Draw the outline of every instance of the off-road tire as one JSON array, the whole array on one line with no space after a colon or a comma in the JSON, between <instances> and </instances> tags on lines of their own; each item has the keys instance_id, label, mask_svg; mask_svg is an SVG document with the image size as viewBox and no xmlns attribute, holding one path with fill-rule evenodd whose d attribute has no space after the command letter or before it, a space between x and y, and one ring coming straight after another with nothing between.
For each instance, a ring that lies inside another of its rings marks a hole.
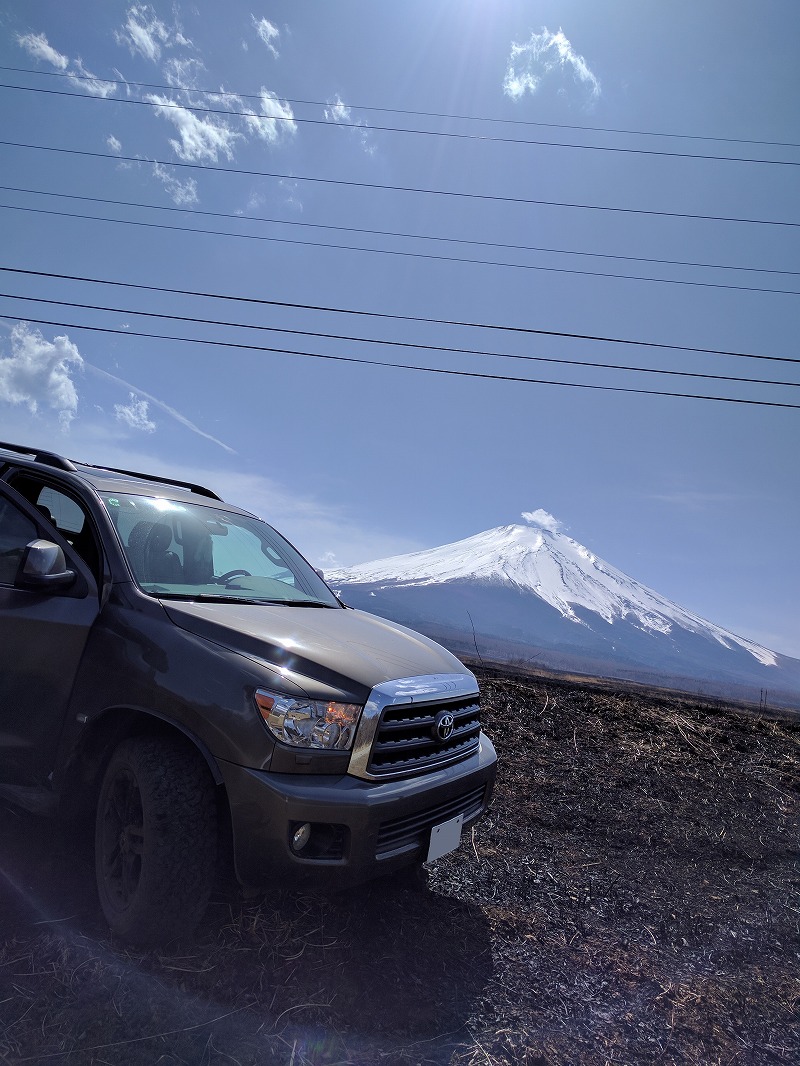
<instances>
[{"instance_id":1,"label":"off-road tire","mask_svg":"<svg viewBox=\"0 0 800 1066\"><path fill-rule=\"evenodd\" d=\"M191 934L204 913L214 881L217 849L217 826L214 785L205 762L188 744L176 739L141 737L124 740L110 757L99 793L96 813L95 860L97 886L102 910L112 931L129 943L147 948Z\"/></svg>"}]
</instances>

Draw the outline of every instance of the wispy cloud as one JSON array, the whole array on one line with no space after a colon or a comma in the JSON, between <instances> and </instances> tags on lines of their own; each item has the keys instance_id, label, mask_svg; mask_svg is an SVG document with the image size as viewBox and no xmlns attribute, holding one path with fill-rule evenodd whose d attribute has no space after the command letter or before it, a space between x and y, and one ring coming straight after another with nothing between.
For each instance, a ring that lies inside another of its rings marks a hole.
<instances>
[{"instance_id":1,"label":"wispy cloud","mask_svg":"<svg viewBox=\"0 0 800 1066\"><path fill-rule=\"evenodd\" d=\"M105 99L115 94L118 86L112 82L102 80L86 68L82 60L78 58L72 62L69 72L71 76L69 80L73 86L91 95Z\"/></svg>"},{"instance_id":2,"label":"wispy cloud","mask_svg":"<svg viewBox=\"0 0 800 1066\"><path fill-rule=\"evenodd\" d=\"M153 173L162 184L173 202L178 206L189 206L198 202L199 198L197 188L197 184L194 178L180 179L171 172L170 168L155 161L153 165Z\"/></svg>"},{"instance_id":3,"label":"wispy cloud","mask_svg":"<svg viewBox=\"0 0 800 1066\"><path fill-rule=\"evenodd\" d=\"M292 109L288 102L280 100L275 93L262 87L259 94L260 104L260 113L256 114L243 107L247 127L259 138L273 144L284 138L290 137L296 134L297 128Z\"/></svg>"},{"instance_id":4,"label":"wispy cloud","mask_svg":"<svg viewBox=\"0 0 800 1066\"><path fill-rule=\"evenodd\" d=\"M275 146L295 136L297 127L291 106L266 87L261 87L258 106L254 106L235 94L226 92L222 86L216 94L200 88L206 79L204 62L193 43L183 35L177 21L177 8L173 9L172 22L168 23L149 3L135 3L127 8L124 25L115 32L115 40L130 51L160 65L164 83L173 88L173 93L151 92L143 98L153 106L151 113L159 123L166 121L175 133L168 141L178 160L188 163L211 164L233 161L238 150L247 144L259 141ZM167 166L155 165L154 174L175 204L184 206L199 203L198 186L194 179L175 176ZM276 55L280 30L267 19L251 16L258 37Z\"/></svg>"},{"instance_id":5,"label":"wispy cloud","mask_svg":"<svg viewBox=\"0 0 800 1066\"><path fill-rule=\"evenodd\" d=\"M545 78L569 76L588 90L591 101L599 97L601 91L599 81L590 69L584 57L576 52L561 28L556 34L544 27L540 33L532 33L528 43L512 43L509 59L503 85L503 92L513 99L520 99L525 93L536 94Z\"/></svg>"},{"instance_id":6,"label":"wispy cloud","mask_svg":"<svg viewBox=\"0 0 800 1066\"><path fill-rule=\"evenodd\" d=\"M121 142L112 134L106 138L106 144L111 152L118 155L121 154L122 148Z\"/></svg>"},{"instance_id":7,"label":"wispy cloud","mask_svg":"<svg viewBox=\"0 0 800 1066\"><path fill-rule=\"evenodd\" d=\"M76 346L65 336L57 336L52 342L45 340L40 331L31 329L27 323L19 322L10 333L11 355L0 356L0 399L13 405L25 405L33 413L37 413L41 405L57 412L62 429L67 430L78 411L78 393L72 378L72 368L82 369L84 362Z\"/></svg>"},{"instance_id":8,"label":"wispy cloud","mask_svg":"<svg viewBox=\"0 0 800 1066\"><path fill-rule=\"evenodd\" d=\"M216 162L222 157L231 162L237 144L254 137L273 145L297 134L297 125L290 105L262 86L259 94L260 106L257 112L249 107L241 97L220 90L220 95L210 94L203 101L202 107L213 107L219 103L224 109L235 110L237 115L208 115L194 109L195 94L186 91L181 97L183 103L177 104L175 99L159 94L150 94L145 98L155 105L154 110L157 116L170 122L177 130L180 139L170 139L170 143L179 158L188 162Z\"/></svg>"},{"instance_id":9,"label":"wispy cloud","mask_svg":"<svg viewBox=\"0 0 800 1066\"><path fill-rule=\"evenodd\" d=\"M155 113L173 124L176 128L180 139L170 139L170 143L180 159L190 162L217 162L222 155L230 161L233 157L233 150L236 143L243 135L232 128L228 122L215 117L204 117L183 106L177 105L168 97L149 93L145 98L155 105Z\"/></svg>"},{"instance_id":10,"label":"wispy cloud","mask_svg":"<svg viewBox=\"0 0 800 1066\"><path fill-rule=\"evenodd\" d=\"M279 53L276 45L280 32L277 27L265 18L257 19L255 15L252 15L252 21L258 36L275 58L279 58Z\"/></svg>"},{"instance_id":11,"label":"wispy cloud","mask_svg":"<svg viewBox=\"0 0 800 1066\"><path fill-rule=\"evenodd\" d=\"M149 418L148 411L149 405L148 401L137 397L132 391L129 395L129 401L127 405L119 404L114 405L115 418L132 429L149 433L153 433L156 429L156 423Z\"/></svg>"},{"instance_id":12,"label":"wispy cloud","mask_svg":"<svg viewBox=\"0 0 800 1066\"><path fill-rule=\"evenodd\" d=\"M163 76L168 85L178 88L186 88L195 89L200 87L200 79L206 68L202 60L196 57L171 57L163 64L162 71Z\"/></svg>"},{"instance_id":13,"label":"wispy cloud","mask_svg":"<svg viewBox=\"0 0 800 1066\"><path fill-rule=\"evenodd\" d=\"M123 386L130 394L131 402L137 397L147 401L166 413L183 426L199 436L216 444L229 453L235 454L235 450L217 438L205 432L174 408L142 389L106 371L87 362L83 362L86 370L97 376Z\"/></svg>"},{"instance_id":14,"label":"wispy cloud","mask_svg":"<svg viewBox=\"0 0 800 1066\"><path fill-rule=\"evenodd\" d=\"M52 47L43 33L37 34L16 35L17 43L33 58L45 61L60 70L65 71L69 65L69 58Z\"/></svg>"},{"instance_id":15,"label":"wispy cloud","mask_svg":"<svg viewBox=\"0 0 800 1066\"><path fill-rule=\"evenodd\" d=\"M113 33L117 43L128 48L132 55L138 54L153 62L157 62L161 57L162 49L176 46L192 47L192 42L183 35L178 26L169 27L160 19L152 6L148 4L134 4L127 10L125 24Z\"/></svg>"},{"instance_id":16,"label":"wispy cloud","mask_svg":"<svg viewBox=\"0 0 800 1066\"><path fill-rule=\"evenodd\" d=\"M348 127L358 139L364 152L369 155L373 155L376 149L365 123L362 119L354 118L351 108L345 104L337 93L333 100L328 101L323 113L326 121Z\"/></svg>"},{"instance_id":17,"label":"wispy cloud","mask_svg":"<svg viewBox=\"0 0 800 1066\"><path fill-rule=\"evenodd\" d=\"M16 35L17 42L32 58L46 62L60 71L67 72L70 76L70 82L81 91L98 97L107 98L115 94L117 86L113 83L99 79L87 69L81 58L71 59L58 51L49 42L44 33L36 34L30 33L25 35Z\"/></svg>"},{"instance_id":18,"label":"wispy cloud","mask_svg":"<svg viewBox=\"0 0 800 1066\"><path fill-rule=\"evenodd\" d=\"M192 432L217 445L230 454L236 454L233 448L200 428L173 407L142 389L86 361L68 335L57 336L51 341L47 340L38 329L32 329L28 323L19 322L9 331L10 355L0 353L0 401L15 406L25 406L34 415L43 407L57 412L61 430L67 431L77 416L79 397L73 376L75 370L83 370L122 387L128 392L128 403L114 405L114 418L130 428L150 433L157 429L148 408L153 405Z\"/></svg>"}]
</instances>

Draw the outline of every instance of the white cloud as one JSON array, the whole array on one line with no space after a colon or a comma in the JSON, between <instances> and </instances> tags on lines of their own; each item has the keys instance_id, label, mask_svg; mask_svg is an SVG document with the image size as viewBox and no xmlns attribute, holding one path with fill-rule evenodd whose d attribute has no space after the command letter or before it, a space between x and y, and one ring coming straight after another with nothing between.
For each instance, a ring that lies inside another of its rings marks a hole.
<instances>
[{"instance_id":1,"label":"white cloud","mask_svg":"<svg viewBox=\"0 0 800 1066\"><path fill-rule=\"evenodd\" d=\"M25 404L32 413L37 413L41 404L57 411L62 429L67 430L77 411L78 394L71 376L71 367L81 369L84 364L77 347L65 336L55 337L53 342L45 340L40 331L31 329L27 323L19 323L10 331L11 356L0 356L0 399L13 405Z\"/></svg>"},{"instance_id":2,"label":"white cloud","mask_svg":"<svg viewBox=\"0 0 800 1066\"><path fill-rule=\"evenodd\" d=\"M177 206L187 206L199 202L196 180L191 178L181 180L174 175L168 167L156 162L153 166L153 173L160 180L169 196Z\"/></svg>"},{"instance_id":3,"label":"white cloud","mask_svg":"<svg viewBox=\"0 0 800 1066\"><path fill-rule=\"evenodd\" d=\"M193 57L178 58L174 56L165 62L162 69L162 74L168 85L178 88L198 88L200 76L205 69L205 65L200 59Z\"/></svg>"},{"instance_id":4,"label":"white cloud","mask_svg":"<svg viewBox=\"0 0 800 1066\"><path fill-rule=\"evenodd\" d=\"M44 33L36 34L30 33L16 36L18 44L28 52L34 58L43 60L60 70L66 70L69 64L68 57L60 53L50 45Z\"/></svg>"},{"instance_id":5,"label":"white cloud","mask_svg":"<svg viewBox=\"0 0 800 1066\"><path fill-rule=\"evenodd\" d=\"M504 93L513 99L519 99L527 92L535 94L544 79L550 75L555 76L569 74L588 89L592 100L600 96L600 83L588 66L584 57L575 52L570 42L561 29L554 34L545 27L540 33L532 33L529 41L524 44L513 43L503 84Z\"/></svg>"},{"instance_id":6,"label":"white cloud","mask_svg":"<svg viewBox=\"0 0 800 1066\"><path fill-rule=\"evenodd\" d=\"M258 19L252 14L252 20L258 36L275 58L279 58L279 53L275 45L275 43L280 35L278 28L271 23L265 18Z\"/></svg>"},{"instance_id":7,"label":"white cloud","mask_svg":"<svg viewBox=\"0 0 800 1066\"><path fill-rule=\"evenodd\" d=\"M337 94L333 101L328 101L327 105L324 109L324 116L327 121L338 123L350 123L352 120L352 113L351 108L346 105Z\"/></svg>"},{"instance_id":8,"label":"white cloud","mask_svg":"<svg viewBox=\"0 0 800 1066\"><path fill-rule=\"evenodd\" d=\"M113 68L113 73L116 80L125 85L125 93L128 98L132 98L135 94L131 86L120 70L116 68Z\"/></svg>"},{"instance_id":9,"label":"white cloud","mask_svg":"<svg viewBox=\"0 0 800 1066\"><path fill-rule=\"evenodd\" d=\"M180 159L190 162L217 162L222 154L230 161L233 157L233 148L237 140L241 139L243 135L235 131L229 124L218 118L204 118L182 106L177 106L167 97L152 94L145 97L156 105L155 112L175 125L181 140L170 139L170 143Z\"/></svg>"},{"instance_id":10,"label":"white cloud","mask_svg":"<svg viewBox=\"0 0 800 1066\"><path fill-rule=\"evenodd\" d=\"M521 515L522 519L527 523L552 532L558 532L562 527L562 523L549 513L541 508L531 512L523 512Z\"/></svg>"},{"instance_id":11,"label":"white cloud","mask_svg":"<svg viewBox=\"0 0 800 1066\"><path fill-rule=\"evenodd\" d=\"M34 58L47 62L60 71L68 71L72 85L84 92L94 96L108 98L116 92L116 84L98 78L88 70L80 58L72 60L52 47L44 34L17 35L17 43Z\"/></svg>"},{"instance_id":12,"label":"white cloud","mask_svg":"<svg viewBox=\"0 0 800 1066\"><path fill-rule=\"evenodd\" d=\"M137 53L154 62L160 58L162 47L170 43L170 32L165 24L160 20L151 6L147 4L135 4L127 12L126 21L122 29L114 32L114 37L118 44L127 46L133 56Z\"/></svg>"},{"instance_id":13,"label":"white cloud","mask_svg":"<svg viewBox=\"0 0 800 1066\"><path fill-rule=\"evenodd\" d=\"M112 134L107 137L106 143L112 153L116 154L120 154L122 150L122 143Z\"/></svg>"},{"instance_id":14,"label":"white cloud","mask_svg":"<svg viewBox=\"0 0 800 1066\"><path fill-rule=\"evenodd\" d=\"M333 100L328 102L323 112L326 121L350 127L354 135L358 138L365 153L372 156L375 152L375 146L372 142L364 120L354 118L350 107L345 104L338 94Z\"/></svg>"},{"instance_id":15,"label":"white cloud","mask_svg":"<svg viewBox=\"0 0 800 1066\"><path fill-rule=\"evenodd\" d=\"M152 93L145 98L154 104L155 115L169 121L178 131L179 139L170 138L170 144L179 158L187 162L216 162L222 157L231 162L237 142L245 141L254 136L273 145L296 134L297 128L290 105L265 88L260 90L260 113L254 112L238 95L220 90L220 94L209 94L200 110L194 110L194 94L187 92L182 95L184 104L176 104L174 98ZM192 203L198 200L195 181L180 182L168 176L162 167L157 173L176 203ZM237 115L220 116L204 109L219 104L225 109L236 111Z\"/></svg>"},{"instance_id":16,"label":"white cloud","mask_svg":"<svg viewBox=\"0 0 800 1066\"><path fill-rule=\"evenodd\" d=\"M91 95L105 99L111 96L116 92L117 87L114 83L100 79L86 68L81 59L77 58L73 62L69 73L74 76L69 79L74 86Z\"/></svg>"},{"instance_id":17,"label":"white cloud","mask_svg":"<svg viewBox=\"0 0 800 1066\"><path fill-rule=\"evenodd\" d=\"M256 115L247 109L243 111L246 123L250 130L263 140L273 144L279 141L283 137L293 136L297 132L297 128L291 107L288 102L279 100L277 95L263 87L260 91L260 114Z\"/></svg>"},{"instance_id":18,"label":"white cloud","mask_svg":"<svg viewBox=\"0 0 800 1066\"><path fill-rule=\"evenodd\" d=\"M138 399L133 391L129 395L129 401L128 405L114 404L114 410L116 419L133 429L149 433L155 432L156 424L148 417L148 400Z\"/></svg>"}]
</instances>

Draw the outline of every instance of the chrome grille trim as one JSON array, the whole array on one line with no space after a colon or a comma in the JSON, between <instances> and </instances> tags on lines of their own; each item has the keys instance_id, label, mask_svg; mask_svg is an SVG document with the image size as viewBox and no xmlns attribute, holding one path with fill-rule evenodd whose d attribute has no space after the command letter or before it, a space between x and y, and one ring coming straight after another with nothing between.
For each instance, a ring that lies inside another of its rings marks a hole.
<instances>
[{"instance_id":1,"label":"chrome grille trim","mask_svg":"<svg viewBox=\"0 0 800 1066\"><path fill-rule=\"evenodd\" d=\"M451 704L477 704L479 698L477 681L471 673L425 675L388 681L374 687L364 708L358 727L348 770L350 775L369 781L388 780L440 768L462 759L478 748L479 724L476 719L475 739L465 739L463 746L445 750L439 749L438 757L419 760L377 771L372 767L373 751L384 712L393 707L407 709L411 720L417 723L427 720L432 728L434 715L426 712ZM403 730L403 725L387 723L389 735L394 729ZM381 744L387 740L381 734Z\"/></svg>"}]
</instances>

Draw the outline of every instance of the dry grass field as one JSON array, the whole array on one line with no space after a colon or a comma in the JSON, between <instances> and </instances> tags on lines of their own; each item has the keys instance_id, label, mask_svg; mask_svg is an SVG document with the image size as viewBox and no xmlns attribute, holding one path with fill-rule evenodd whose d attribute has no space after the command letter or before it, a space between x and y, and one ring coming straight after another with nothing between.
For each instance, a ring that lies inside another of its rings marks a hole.
<instances>
[{"instance_id":1,"label":"dry grass field","mask_svg":"<svg viewBox=\"0 0 800 1066\"><path fill-rule=\"evenodd\" d=\"M0 805L0 1061L5 1063L269 1066L444 1064L463 1065L692 1063L713 1066L800 1062L800 725L657 693L616 691L549 680L486 675L482 677L485 725L502 759L493 808L454 854L438 861L423 892L390 882L336 897L274 895L242 905L217 897L195 941L144 955L111 940L97 915L89 847L82 836Z\"/></svg>"}]
</instances>

